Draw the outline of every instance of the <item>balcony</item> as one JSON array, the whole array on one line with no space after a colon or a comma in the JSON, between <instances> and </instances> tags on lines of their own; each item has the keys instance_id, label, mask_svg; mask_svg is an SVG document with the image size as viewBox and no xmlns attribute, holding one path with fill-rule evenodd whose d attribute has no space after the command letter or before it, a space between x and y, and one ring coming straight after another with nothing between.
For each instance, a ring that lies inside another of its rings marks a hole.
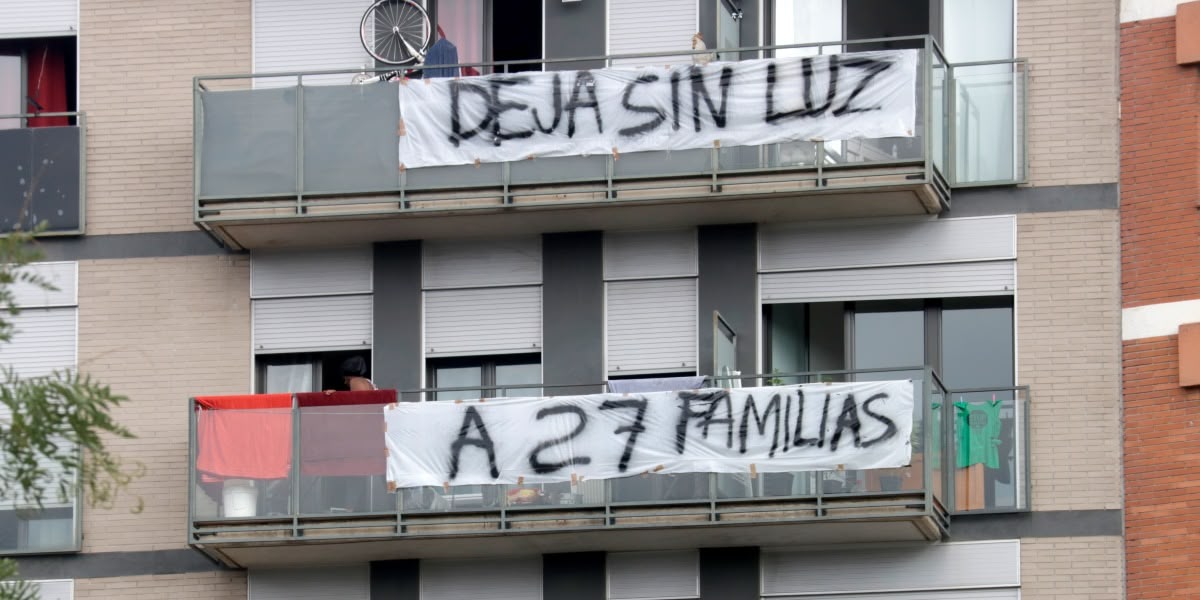
<instances>
[{"instance_id":1,"label":"balcony","mask_svg":"<svg viewBox=\"0 0 1200 600\"><path fill-rule=\"evenodd\" d=\"M893 48L913 48L920 55L913 82L916 124L911 137L798 141L753 145L720 145L682 150L529 157L518 160L410 168L402 166L398 141L403 133L398 86L420 82L349 84L357 72L337 71L195 77L194 84L195 222L232 248L251 248L331 244L485 234L501 230L511 234L631 227L684 226L731 222L937 214L949 206L955 161L962 161L963 184L1019 182L1023 179L1023 62L974 63L959 71L970 86L961 86L930 36L743 49L741 56L808 56ZM636 61L688 66L693 58L687 53L673 56L630 55L549 60L531 63L540 72L575 68L581 61L617 67ZM529 61L469 65L483 72L529 71ZM994 145L997 134L1008 142ZM420 68L406 72L420 78Z\"/></svg>"},{"instance_id":2,"label":"balcony","mask_svg":"<svg viewBox=\"0 0 1200 600\"><path fill-rule=\"evenodd\" d=\"M0 231L9 231L18 227L29 231L42 222L46 225L41 235L77 235L84 232L86 176L86 137L85 114L71 113L52 113L0 115L0 227Z\"/></svg>"},{"instance_id":3,"label":"balcony","mask_svg":"<svg viewBox=\"0 0 1200 600\"><path fill-rule=\"evenodd\" d=\"M410 558L669 548L712 545L761 545L940 540L948 534L955 507L965 510L1014 511L1027 507L1027 408L1024 390L947 392L930 368L916 368L914 383L912 462L904 468L783 473L651 473L616 479L538 484L422 487L389 490L385 481L384 406L396 400L420 401L451 389L320 394L290 394L193 398L191 406L189 544L230 567L255 567ZM1013 442L995 458L1010 467L1010 486L997 488L980 468L945 469L955 455L958 420L941 418L948 399L964 407L985 397L996 405L1001 424L994 434ZM772 385L802 382L887 380L899 373L876 371L770 375ZM762 384L764 377L709 381L720 386ZM572 386L569 394L606 390L605 385ZM540 388L552 395L550 387L532 383L521 388Z\"/></svg>"}]
</instances>

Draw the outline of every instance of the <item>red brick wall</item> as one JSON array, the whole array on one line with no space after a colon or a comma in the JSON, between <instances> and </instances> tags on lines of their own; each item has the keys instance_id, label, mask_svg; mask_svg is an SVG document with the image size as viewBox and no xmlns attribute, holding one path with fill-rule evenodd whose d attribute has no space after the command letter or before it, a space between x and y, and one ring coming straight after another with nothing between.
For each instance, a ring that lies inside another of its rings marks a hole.
<instances>
[{"instance_id":1,"label":"red brick wall","mask_svg":"<svg viewBox=\"0 0 1200 600\"><path fill-rule=\"evenodd\" d=\"M1175 62L1175 18L1169 17L1121 24L1121 33L1121 162L1121 202L1123 281L1123 306L1130 307L1172 301L1200 298L1200 184L1197 177L1200 170L1200 66L1177 66Z\"/></svg>"},{"instance_id":2,"label":"red brick wall","mask_svg":"<svg viewBox=\"0 0 1200 600\"><path fill-rule=\"evenodd\" d=\"M1121 82L1122 88L1121 161L1122 306L1129 307L1200 298L1200 122L1200 67L1175 65L1175 18L1170 17L1121 24ZM1200 388L1180 388L1178 378L1177 335L1126 341L1123 346L1123 375L1127 593L1130 600L1157 598L1200 598L1200 462Z\"/></svg>"},{"instance_id":3,"label":"red brick wall","mask_svg":"<svg viewBox=\"0 0 1200 600\"><path fill-rule=\"evenodd\" d=\"M1180 388L1177 377L1177 335L1124 342L1124 361L1126 540L1127 584L1129 600L1157 598L1200 598L1200 504L1200 388Z\"/></svg>"}]
</instances>

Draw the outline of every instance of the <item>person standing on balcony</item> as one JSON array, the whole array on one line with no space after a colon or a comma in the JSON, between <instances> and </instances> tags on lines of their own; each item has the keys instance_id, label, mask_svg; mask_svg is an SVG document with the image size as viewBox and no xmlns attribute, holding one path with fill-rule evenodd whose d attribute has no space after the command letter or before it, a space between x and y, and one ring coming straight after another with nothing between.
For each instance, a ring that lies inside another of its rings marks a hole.
<instances>
[{"instance_id":1,"label":"person standing on balcony","mask_svg":"<svg viewBox=\"0 0 1200 600\"><path fill-rule=\"evenodd\" d=\"M349 391L370 391L378 389L373 382L367 376L367 366L365 360L360 356L353 356L342 362L341 369L343 380ZM325 391L326 394L332 394L335 390L330 389Z\"/></svg>"}]
</instances>

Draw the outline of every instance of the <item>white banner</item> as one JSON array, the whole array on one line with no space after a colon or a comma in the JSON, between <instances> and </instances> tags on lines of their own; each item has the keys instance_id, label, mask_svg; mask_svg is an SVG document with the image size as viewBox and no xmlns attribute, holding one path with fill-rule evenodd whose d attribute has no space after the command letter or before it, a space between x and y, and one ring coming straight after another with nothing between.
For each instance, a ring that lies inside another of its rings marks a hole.
<instances>
[{"instance_id":1,"label":"white banner","mask_svg":"<svg viewBox=\"0 0 1200 600\"><path fill-rule=\"evenodd\" d=\"M614 478L646 472L676 473L697 472L736 473L903 467L910 463L914 394L911 380L688 391L391 404L385 410L389 489L423 486L538 483Z\"/></svg>"},{"instance_id":2,"label":"white banner","mask_svg":"<svg viewBox=\"0 0 1200 600\"><path fill-rule=\"evenodd\" d=\"M895 50L795 58L767 59L700 65L507 74L451 79L406 80L399 87L401 119L399 157L404 168L521 160L525 158L705 148L810 140L837 140L857 138L912 137L914 129L918 50Z\"/></svg>"}]
</instances>

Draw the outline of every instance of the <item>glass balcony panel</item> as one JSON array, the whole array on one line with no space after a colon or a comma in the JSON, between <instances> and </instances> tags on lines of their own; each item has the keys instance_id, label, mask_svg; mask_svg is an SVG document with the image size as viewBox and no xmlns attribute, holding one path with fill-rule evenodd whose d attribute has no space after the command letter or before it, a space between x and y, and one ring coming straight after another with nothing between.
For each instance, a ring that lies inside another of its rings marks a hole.
<instances>
[{"instance_id":1,"label":"glass balcony panel","mask_svg":"<svg viewBox=\"0 0 1200 600\"><path fill-rule=\"evenodd\" d=\"M304 191L309 194L330 193L348 193L393 190L399 186L399 147L396 134L400 116L399 112L397 84L386 83L373 85L304 86Z\"/></svg>"},{"instance_id":2,"label":"glass balcony panel","mask_svg":"<svg viewBox=\"0 0 1200 600\"><path fill-rule=\"evenodd\" d=\"M273 89L239 90L200 92L202 107L202 131L200 193L201 197L297 193L297 87L282 87Z\"/></svg>"},{"instance_id":3,"label":"glass balcony panel","mask_svg":"<svg viewBox=\"0 0 1200 600\"><path fill-rule=\"evenodd\" d=\"M477 165L458 165L410 169L405 171L405 187L407 191L417 192L427 190L440 190L503 185L504 179L504 163L481 163Z\"/></svg>"},{"instance_id":4,"label":"glass balcony panel","mask_svg":"<svg viewBox=\"0 0 1200 600\"><path fill-rule=\"evenodd\" d=\"M688 501L706 500L711 498L709 473L693 473L671 474L651 473L610 480L612 499L613 504L626 503L666 503Z\"/></svg>"},{"instance_id":5,"label":"glass balcony panel","mask_svg":"<svg viewBox=\"0 0 1200 600\"><path fill-rule=\"evenodd\" d=\"M1024 426L1025 408L1021 390L1008 389L965 392L952 392L953 408L954 510L958 512L985 511L1014 511L1027 509L1026 487Z\"/></svg>"},{"instance_id":6,"label":"glass balcony panel","mask_svg":"<svg viewBox=\"0 0 1200 600\"><path fill-rule=\"evenodd\" d=\"M293 507L291 499L292 421L292 408L281 407L202 409L196 412L196 435L195 474L196 488L193 492L193 516L198 520L257 518L290 515ZM273 395L281 402L290 402L290 395Z\"/></svg>"},{"instance_id":7,"label":"glass balcony panel","mask_svg":"<svg viewBox=\"0 0 1200 600\"><path fill-rule=\"evenodd\" d=\"M574 181L594 182L601 185L605 180L607 173L607 159L603 156L581 156L579 157L555 157L537 158L533 160L518 161L511 163L511 176L513 185L539 184L549 184Z\"/></svg>"},{"instance_id":8,"label":"glass balcony panel","mask_svg":"<svg viewBox=\"0 0 1200 600\"><path fill-rule=\"evenodd\" d=\"M971 185L1013 183L1024 181L1024 77L1023 64L1004 62L996 64L971 65L953 68L955 102L954 185Z\"/></svg>"},{"instance_id":9,"label":"glass balcony panel","mask_svg":"<svg viewBox=\"0 0 1200 600\"><path fill-rule=\"evenodd\" d=\"M395 510L395 498L388 492L386 484L386 447L380 434L383 404L352 404L332 406L301 406L300 411L300 484L299 511L305 515L390 512Z\"/></svg>"},{"instance_id":10,"label":"glass balcony panel","mask_svg":"<svg viewBox=\"0 0 1200 600\"><path fill-rule=\"evenodd\" d=\"M690 150L639 152L623 154L614 163L614 178L689 175L700 175L712 172L711 150L707 149Z\"/></svg>"},{"instance_id":11,"label":"glass balcony panel","mask_svg":"<svg viewBox=\"0 0 1200 600\"><path fill-rule=\"evenodd\" d=\"M948 97L946 92L948 75L948 68L941 56L935 50L932 54L931 73L931 95L930 120L928 134L931 139L932 162L936 170L942 174L946 174L948 146L949 124Z\"/></svg>"},{"instance_id":12,"label":"glass balcony panel","mask_svg":"<svg viewBox=\"0 0 1200 600\"><path fill-rule=\"evenodd\" d=\"M0 128L0 177L0 230L10 230L18 224L27 229L45 221L49 232L73 232L81 229L81 160L82 130L79 126Z\"/></svg>"}]
</instances>

